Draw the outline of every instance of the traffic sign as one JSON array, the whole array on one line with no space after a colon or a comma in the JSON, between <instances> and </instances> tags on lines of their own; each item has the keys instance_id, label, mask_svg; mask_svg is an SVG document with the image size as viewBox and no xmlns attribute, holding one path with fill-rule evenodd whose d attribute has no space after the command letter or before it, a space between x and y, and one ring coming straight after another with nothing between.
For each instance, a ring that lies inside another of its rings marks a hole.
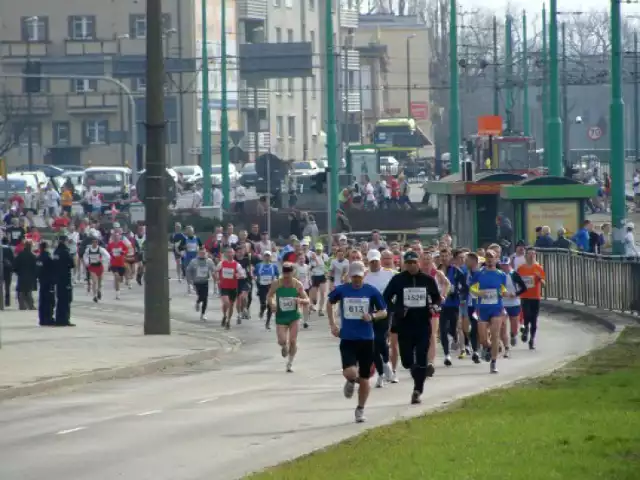
<instances>
[{"instance_id":1,"label":"traffic sign","mask_svg":"<svg viewBox=\"0 0 640 480\"><path fill-rule=\"evenodd\" d=\"M602 136L602 131L600 127L596 126L593 126L588 129L588 138L594 141L599 140Z\"/></svg>"},{"instance_id":2,"label":"traffic sign","mask_svg":"<svg viewBox=\"0 0 640 480\"><path fill-rule=\"evenodd\" d=\"M238 145L244 136L244 131L240 130L234 130L236 131L231 130L233 131L229 131L229 136L233 144L234 145Z\"/></svg>"}]
</instances>

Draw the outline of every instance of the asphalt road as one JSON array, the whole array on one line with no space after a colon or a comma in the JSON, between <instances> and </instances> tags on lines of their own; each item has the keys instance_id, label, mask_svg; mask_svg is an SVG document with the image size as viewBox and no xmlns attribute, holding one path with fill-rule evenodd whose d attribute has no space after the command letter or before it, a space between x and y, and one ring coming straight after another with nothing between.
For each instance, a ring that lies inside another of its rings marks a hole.
<instances>
[{"instance_id":1,"label":"asphalt road","mask_svg":"<svg viewBox=\"0 0 640 480\"><path fill-rule=\"evenodd\" d=\"M300 350L291 375L285 372L273 332L266 332L256 318L230 331L245 343L241 349L215 362L196 366L186 371L170 371L151 376L89 385L76 391L4 401L0 408L0 478L10 480L112 480L116 478L136 480L221 480L241 478L244 474L300 455L355 434L368 427L415 415L463 396L547 371L599 344L605 335L582 324L542 318L538 350L532 353L519 345L510 359L499 361L500 375L489 375L488 364L475 365L469 360L455 361L453 368L437 367L436 376L427 383L422 407L409 406L411 387L409 373L402 371L399 384L373 390L367 409L368 423L363 426L353 423L354 400L343 399L338 342L329 335L326 318L313 317L310 330L300 332ZM142 288L135 287L116 302L108 286L104 303L95 306L78 286L74 308L84 316L92 312L115 323L142 323ZM185 296L185 286L171 279L172 295L171 306L175 333L208 335L219 331L218 302L215 298L209 323L202 325L193 309L194 298Z\"/></svg>"}]
</instances>

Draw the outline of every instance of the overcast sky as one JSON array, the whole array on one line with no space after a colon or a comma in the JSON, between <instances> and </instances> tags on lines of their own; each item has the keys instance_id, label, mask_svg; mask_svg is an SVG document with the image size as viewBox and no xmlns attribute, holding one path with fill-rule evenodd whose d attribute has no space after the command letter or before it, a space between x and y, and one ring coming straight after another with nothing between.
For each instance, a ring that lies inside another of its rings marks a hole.
<instances>
[{"instance_id":1,"label":"overcast sky","mask_svg":"<svg viewBox=\"0 0 640 480\"><path fill-rule=\"evenodd\" d=\"M525 8L528 11L541 11L544 2L549 8L549 1L537 0L519 1L493 0L489 3L485 0L460 0L460 2L465 8L482 7L486 7L490 4L492 9L498 10L510 5L514 8L521 9ZM610 0L558 0L558 11L582 11L594 9L603 10L610 8ZM622 6L623 13L636 15L640 14L640 5L636 4L627 5L625 2Z\"/></svg>"}]
</instances>

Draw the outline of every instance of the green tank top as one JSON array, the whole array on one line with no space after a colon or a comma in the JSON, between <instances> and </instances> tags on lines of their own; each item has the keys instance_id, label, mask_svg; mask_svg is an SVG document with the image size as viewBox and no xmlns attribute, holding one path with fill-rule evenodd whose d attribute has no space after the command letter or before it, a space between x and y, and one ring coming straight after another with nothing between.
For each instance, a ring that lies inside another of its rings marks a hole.
<instances>
[{"instance_id":1,"label":"green tank top","mask_svg":"<svg viewBox=\"0 0 640 480\"><path fill-rule=\"evenodd\" d=\"M277 306L275 318L277 324L287 324L300 319L301 315L296 300L298 297L298 290L294 287L286 287L283 285L281 280L276 292L276 298Z\"/></svg>"}]
</instances>

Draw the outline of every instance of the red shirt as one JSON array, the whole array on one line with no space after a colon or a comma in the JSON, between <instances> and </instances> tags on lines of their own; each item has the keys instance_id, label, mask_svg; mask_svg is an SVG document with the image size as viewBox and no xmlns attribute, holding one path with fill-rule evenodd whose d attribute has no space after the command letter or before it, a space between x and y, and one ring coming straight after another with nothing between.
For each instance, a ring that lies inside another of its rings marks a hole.
<instances>
[{"instance_id":1,"label":"red shirt","mask_svg":"<svg viewBox=\"0 0 640 480\"><path fill-rule=\"evenodd\" d=\"M219 288L224 289L238 289L238 270L239 264L234 260L230 261L224 260L220 263L219 272Z\"/></svg>"},{"instance_id":2,"label":"red shirt","mask_svg":"<svg viewBox=\"0 0 640 480\"><path fill-rule=\"evenodd\" d=\"M39 232L32 232L25 235L25 239L31 241L32 243L32 250L34 254L38 255L39 253L39 246L41 240L41 236Z\"/></svg>"},{"instance_id":3,"label":"red shirt","mask_svg":"<svg viewBox=\"0 0 640 480\"><path fill-rule=\"evenodd\" d=\"M117 242L110 242L107 247L107 252L111 255L111 259L110 263L112 267L125 267L125 257L128 251L127 245L121 240Z\"/></svg>"},{"instance_id":4,"label":"red shirt","mask_svg":"<svg viewBox=\"0 0 640 480\"><path fill-rule=\"evenodd\" d=\"M56 231L58 231L64 228L67 228L70 223L70 219L67 217L61 216L63 217L57 217L52 224L52 228Z\"/></svg>"},{"instance_id":5,"label":"red shirt","mask_svg":"<svg viewBox=\"0 0 640 480\"><path fill-rule=\"evenodd\" d=\"M9 200L9 205L17 204L17 205L19 209L23 209L24 205L24 200L21 196L16 194L16 195L11 196Z\"/></svg>"},{"instance_id":6,"label":"red shirt","mask_svg":"<svg viewBox=\"0 0 640 480\"><path fill-rule=\"evenodd\" d=\"M399 198L400 194L400 188L398 180L394 177L392 177L389 183L391 191L391 197L396 199Z\"/></svg>"}]
</instances>

